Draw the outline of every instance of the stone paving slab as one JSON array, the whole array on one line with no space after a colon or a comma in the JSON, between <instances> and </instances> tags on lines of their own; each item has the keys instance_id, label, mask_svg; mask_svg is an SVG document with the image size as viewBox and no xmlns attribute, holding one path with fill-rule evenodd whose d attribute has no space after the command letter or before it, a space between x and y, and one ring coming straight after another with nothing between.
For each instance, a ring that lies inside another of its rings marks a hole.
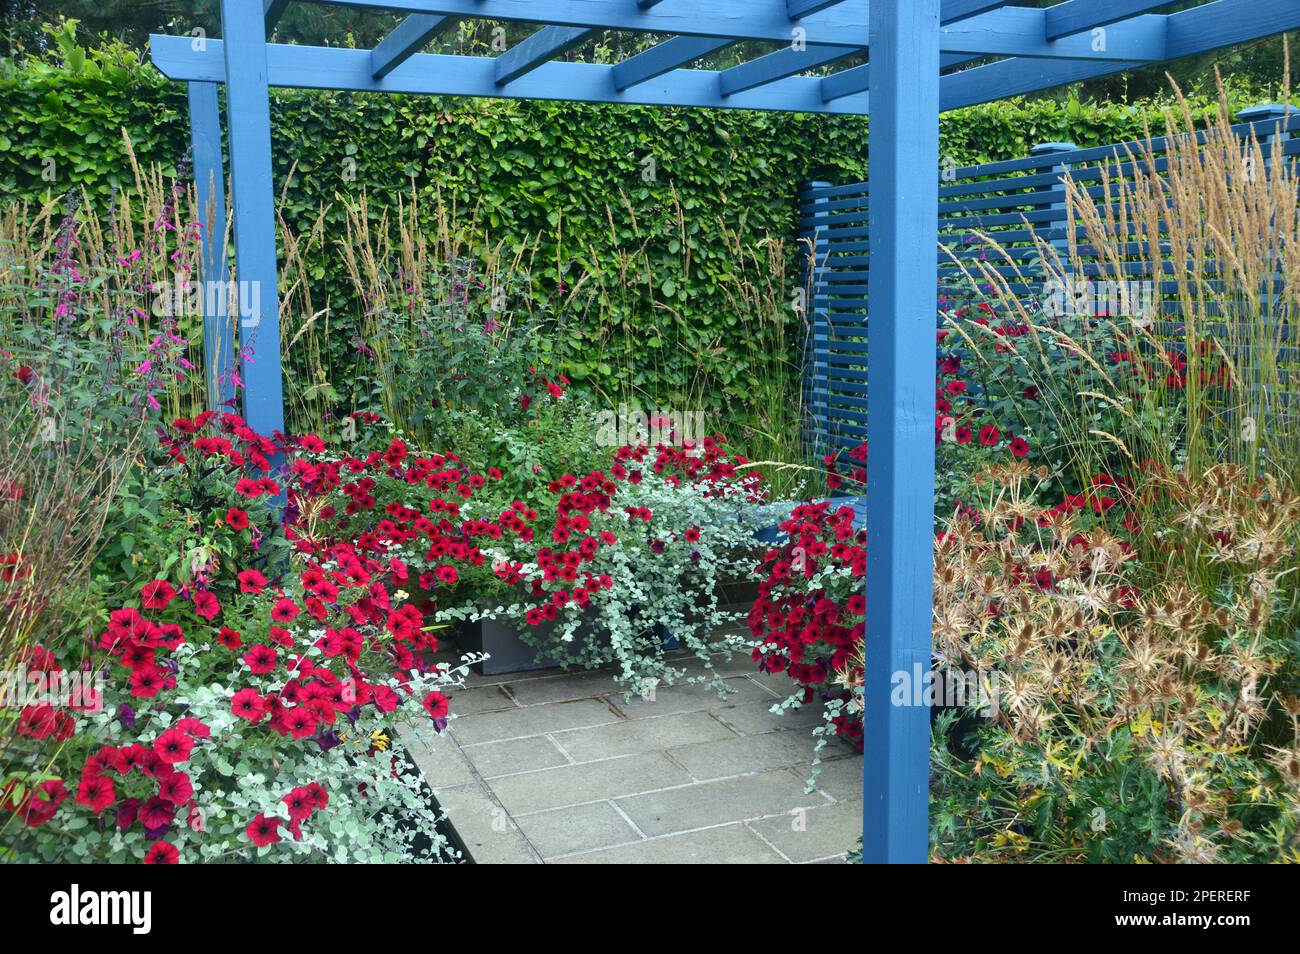
<instances>
[{"instance_id":1,"label":"stone paving slab","mask_svg":"<svg viewBox=\"0 0 1300 954\"><path fill-rule=\"evenodd\" d=\"M605 723L620 721L621 717L600 699L586 699L545 706L523 707L505 711L465 716L457 719L452 724L452 732L462 745L547 734L560 730L601 725Z\"/></svg>"},{"instance_id":2,"label":"stone paving slab","mask_svg":"<svg viewBox=\"0 0 1300 954\"><path fill-rule=\"evenodd\" d=\"M487 742L463 747L462 756L471 761L478 773L485 779L555 767L569 764L569 760L549 738L543 735L497 742Z\"/></svg>"},{"instance_id":3,"label":"stone paving slab","mask_svg":"<svg viewBox=\"0 0 1300 954\"><path fill-rule=\"evenodd\" d=\"M552 737L558 746L575 761L580 762L670 748L674 746L735 736L733 732L707 712L688 712L630 721L624 721L588 728L552 733Z\"/></svg>"},{"instance_id":4,"label":"stone paving slab","mask_svg":"<svg viewBox=\"0 0 1300 954\"><path fill-rule=\"evenodd\" d=\"M629 700L623 693L608 693L603 697L627 718L632 719L690 711L713 710L723 711L741 704L766 701L769 705L777 700L766 690L744 676L724 680L727 694L723 696L718 689L706 684L692 684L670 687L656 687L652 694L633 695Z\"/></svg>"},{"instance_id":5,"label":"stone paving slab","mask_svg":"<svg viewBox=\"0 0 1300 954\"><path fill-rule=\"evenodd\" d=\"M772 732L748 737L737 737L673 747L667 750L669 757L682 766L697 780L704 781L794 765L802 761L811 762L814 754L815 741L809 734L801 732Z\"/></svg>"},{"instance_id":6,"label":"stone paving slab","mask_svg":"<svg viewBox=\"0 0 1300 954\"><path fill-rule=\"evenodd\" d=\"M594 802L525 816L517 819L517 823L531 843L544 858L598 849L639 840L641 836L610 802Z\"/></svg>"},{"instance_id":7,"label":"stone paving slab","mask_svg":"<svg viewBox=\"0 0 1300 954\"><path fill-rule=\"evenodd\" d=\"M650 752L495 779L490 782L490 788L504 807L514 814L521 814L693 783L691 775L661 752Z\"/></svg>"},{"instance_id":8,"label":"stone paving slab","mask_svg":"<svg viewBox=\"0 0 1300 954\"><path fill-rule=\"evenodd\" d=\"M651 836L721 824L729 821L783 814L797 808L826 804L826 797L817 794L805 795L803 781L790 769L774 771L620 798L614 802L640 830Z\"/></svg>"},{"instance_id":9,"label":"stone paving slab","mask_svg":"<svg viewBox=\"0 0 1300 954\"><path fill-rule=\"evenodd\" d=\"M748 822L750 828L761 836L772 846L792 862L798 863L810 862L844 854L848 848L855 846L863 830L863 803L859 798L815 807L781 816Z\"/></svg>"},{"instance_id":10,"label":"stone paving slab","mask_svg":"<svg viewBox=\"0 0 1300 954\"><path fill-rule=\"evenodd\" d=\"M478 863L810 863L842 861L861 831L862 759L845 744L835 740L823 750L818 791L805 792L815 741L810 729L822 723L817 706L775 715L769 709L791 692L787 677L758 674L744 653L727 662L717 656L718 670L737 691L724 699L701 683L657 688L653 699L625 699L610 671L574 672L551 670L468 679L469 686L453 693L450 731L438 735L426 721L415 721L400 734ZM685 655L679 662L695 674L706 672L702 663Z\"/></svg>"},{"instance_id":11,"label":"stone paving slab","mask_svg":"<svg viewBox=\"0 0 1300 954\"><path fill-rule=\"evenodd\" d=\"M739 823L648 840L637 843L560 858L557 863L570 864L782 864L784 859L754 834Z\"/></svg>"}]
</instances>

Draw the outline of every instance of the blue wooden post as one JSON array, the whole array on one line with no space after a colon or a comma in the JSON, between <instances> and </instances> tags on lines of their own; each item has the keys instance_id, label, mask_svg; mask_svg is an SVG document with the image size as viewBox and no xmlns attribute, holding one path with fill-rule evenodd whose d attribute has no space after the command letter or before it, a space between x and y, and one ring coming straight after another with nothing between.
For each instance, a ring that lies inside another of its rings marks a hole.
<instances>
[{"instance_id":1,"label":"blue wooden post","mask_svg":"<svg viewBox=\"0 0 1300 954\"><path fill-rule=\"evenodd\" d=\"M907 692L902 704L893 704L895 673L911 681L931 670L934 489L934 387L936 359L936 280L939 155L939 44L940 0L878 0L870 6L871 61L870 86L870 182L869 207L871 270L868 298L868 442L865 721L864 862L923 863L928 856L929 710L920 692Z\"/></svg>"},{"instance_id":2,"label":"blue wooden post","mask_svg":"<svg viewBox=\"0 0 1300 954\"><path fill-rule=\"evenodd\" d=\"M222 154L221 125L218 97L219 85L211 82L190 82L188 86L192 162L197 201L202 249L200 284L204 323L204 371L207 385L209 406L215 410L234 410L235 390L232 375L234 367L234 333L228 310L227 284L229 273L225 243L226 213L226 186Z\"/></svg>"},{"instance_id":3,"label":"blue wooden post","mask_svg":"<svg viewBox=\"0 0 1300 954\"><path fill-rule=\"evenodd\" d=\"M275 222L268 88L268 72L263 0L221 0L227 99L236 270L245 387L244 415L251 428L267 436L284 427L278 303Z\"/></svg>"},{"instance_id":4,"label":"blue wooden post","mask_svg":"<svg viewBox=\"0 0 1300 954\"><path fill-rule=\"evenodd\" d=\"M1278 125L1261 129L1256 136L1266 161L1268 158L1274 142L1279 139L1286 141L1293 137L1286 127L1286 120L1300 112L1296 107L1283 104L1263 104L1241 110L1236 114L1236 118L1243 122L1258 123L1265 120L1274 120Z\"/></svg>"}]
</instances>

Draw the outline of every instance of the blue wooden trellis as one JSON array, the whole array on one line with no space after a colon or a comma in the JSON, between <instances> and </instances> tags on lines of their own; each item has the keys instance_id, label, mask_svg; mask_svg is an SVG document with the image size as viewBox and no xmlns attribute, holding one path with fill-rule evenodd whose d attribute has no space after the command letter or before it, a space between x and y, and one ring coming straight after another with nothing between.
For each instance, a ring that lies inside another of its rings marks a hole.
<instances>
[{"instance_id":1,"label":"blue wooden trellis","mask_svg":"<svg viewBox=\"0 0 1300 954\"><path fill-rule=\"evenodd\" d=\"M220 0L223 38L152 36L152 61L167 77L190 83L196 184L207 209L223 212L221 142L216 84L226 85L240 342L236 351L231 317L218 306L206 316L208 380L229 382L236 367L241 370L245 417L262 433L283 429L283 408L268 88L283 87L855 114L872 116L869 313L876 315L869 352L867 529L869 534L864 861L923 862L928 854L929 713L926 708L889 705L892 674L930 665L933 462L932 409L940 112L1212 50L1300 27L1300 0L1213 0L1175 14L1154 14L1171 0L1066 0L1046 9L1013 8L1007 0L321 0L362 10L406 12L406 19L373 50L307 47L266 41L290 0ZM532 36L496 57L429 55L418 51L464 17L542 24ZM614 65L556 62L555 58L603 30L627 30L669 37L643 53ZM728 70L691 70L691 63L736 41L761 41L781 48ZM225 282L224 216L209 216L205 283ZM822 76L801 74L864 51L871 62Z\"/></svg>"}]
</instances>

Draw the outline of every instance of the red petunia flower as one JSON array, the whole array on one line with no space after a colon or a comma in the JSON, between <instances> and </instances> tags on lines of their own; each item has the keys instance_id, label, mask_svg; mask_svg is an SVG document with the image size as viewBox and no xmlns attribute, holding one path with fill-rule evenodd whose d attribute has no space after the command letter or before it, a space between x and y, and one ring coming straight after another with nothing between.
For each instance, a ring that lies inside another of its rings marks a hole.
<instances>
[{"instance_id":1,"label":"red petunia flower","mask_svg":"<svg viewBox=\"0 0 1300 954\"><path fill-rule=\"evenodd\" d=\"M261 720L266 713L266 709L264 701L257 691L249 687L236 692L232 698L232 711L235 715L255 723Z\"/></svg>"},{"instance_id":2,"label":"red petunia flower","mask_svg":"<svg viewBox=\"0 0 1300 954\"><path fill-rule=\"evenodd\" d=\"M1010 443L1009 448L1012 454L1019 458L1023 458L1028 455L1030 448L1029 443L1021 437L1016 437Z\"/></svg>"},{"instance_id":3,"label":"red petunia flower","mask_svg":"<svg viewBox=\"0 0 1300 954\"><path fill-rule=\"evenodd\" d=\"M237 574L241 592L256 594L261 593L267 584L267 578L259 571L255 569L247 569Z\"/></svg>"},{"instance_id":4,"label":"red petunia flower","mask_svg":"<svg viewBox=\"0 0 1300 954\"><path fill-rule=\"evenodd\" d=\"M301 611L293 600L286 598L280 598L272 608L271 616L274 621L283 623L292 622Z\"/></svg>"},{"instance_id":5,"label":"red petunia flower","mask_svg":"<svg viewBox=\"0 0 1300 954\"><path fill-rule=\"evenodd\" d=\"M260 644L252 647L242 658L254 674L267 674L273 671L277 665L278 659L276 651L270 646Z\"/></svg>"},{"instance_id":6,"label":"red petunia flower","mask_svg":"<svg viewBox=\"0 0 1300 954\"><path fill-rule=\"evenodd\" d=\"M996 426L989 424L981 428L979 432L979 439L981 444L985 446L994 446L999 440L1001 435L999 430Z\"/></svg>"},{"instance_id":7,"label":"red petunia flower","mask_svg":"<svg viewBox=\"0 0 1300 954\"><path fill-rule=\"evenodd\" d=\"M178 728L171 728L162 733L154 742L153 749L163 761L172 764L183 762L188 760L195 744L193 739L183 731Z\"/></svg>"},{"instance_id":8,"label":"red petunia flower","mask_svg":"<svg viewBox=\"0 0 1300 954\"><path fill-rule=\"evenodd\" d=\"M256 846L262 847L282 841L278 830L281 823L279 819L272 817L268 818L265 814L259 813L249 824L246 829L246 833Z\"/></svg>"},{"instance_id":9,"label":"red petunia flower","mask_svg":"<svg viewBox=\"0 0 1300 954\"><path fill-rule=\"evenodd\" d=\"M143 864L179 864L179 851L175 846L160 840L153 843L146 853L143 860Z\"/></svg>"},{"instance_id":10,"label":"red petunia flower","mask_svg":"<svg viewBox=\"0 0 1300 954\"><path fill-rule=\"evenodd\" d=\"M163 610L172 602L176 592L173 586L167 580L155 580L145 584L141 589L142 601L142 608L149 610Z\"/></svg>"},{"instance_id":11,"label":"red petunia flower","mask_svg":"<svg viewBox=\"0 0 1300 954\"><path fill-rule=\"evenodd\" d=\"M196 614L210 621L220 614L220 607L217 597L209 591L203 590L193 593L194 606Z\"/></svg>"},{"instance_id":12,"label":"red petunia flower","mask_svg":"<svg viewBox=\"0 0 1300 954\"><path fill-rule=\"evenodd\" d=\"M83 774L79 785L76 803L89 808L96 813L102 812L113 804L117 798L112 781L102 774Z\"/></svg>"},{"instance_id":13,"label":"red petunia flower","mask_svg":"<svg viewBox=\"0 0 1300 954\"><path fill-rule=\"evenodd\" d=\"M241 531L248 528L250 524L250 518L246 511L239 508L231 507L226 512L224 516L225 522L234 530Z\"/></svg>"},{"instance_id":14,"label":"red petunia flower","mask_svg":"<svg viewBox=\"0 0 1300 954\"><path fill-rule=\"evenodd\" d=\"M449 699L443 694L435 690L428 693L422 704L432 719L445 719L449 712Z\"/></svg>"}]
</instances>

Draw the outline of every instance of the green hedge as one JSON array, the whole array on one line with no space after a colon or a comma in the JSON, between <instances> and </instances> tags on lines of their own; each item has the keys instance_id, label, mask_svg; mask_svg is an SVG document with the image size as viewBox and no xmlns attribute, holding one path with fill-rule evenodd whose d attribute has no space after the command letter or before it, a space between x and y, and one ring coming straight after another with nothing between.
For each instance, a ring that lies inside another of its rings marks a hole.
<instances>
[{"instance_id":1,"label":"green hedge","mask_svg":"<svg viewBox=\"0 0 1300 954\"><path fill-rule=\"evenodd\" d=\"M736 266L714 234L719 222L756 240L765 234L795 235L798 188L811 177L850 182L867 176L866 121L862 118L351 94L274 90L272 109L277 190L294 167L283 215L291 225L304 228L328 205L328 246L311 262L316 302L329 295L338 328L352 311L335 243L342 234L342 196L368 194L372 211L409 196L412 180L427 210L436 191L466 207L479 206L494 239L516 245L541 237L537 261L544 283L575 282L590 269L619 291L585 317L572 320L556 345L557 359L573 377L615 394L633 386L662 400L679 399L687 381L704 382L712 404L735 408L746 392L747 377L757 371L715 345L736 336L740 320L716 283ZM126 128L139 160L177 169L188 144L184 90L119 48L85 53L65 46L61 64L0 65L0 189L9 200L85 185L100 200L130 177L120 130ZM1142 135L1142 109L1064 101L1010 101L946 114L941 123L944 155L962 164L1021 156L1037 142L1066 139L1087 146ZM618 253L645 243L654 267L654 287L618 282ZM684 209L692 272L686 280L673 207L676 199ZM653 155L658 174L655 182L643 182L643 162ZM47 157L54 157L57 179L46 181ZM355 163L355 178L344 177L345 158ZM335 336L340 353L351 348L342 332ZM789 288L798 282L792 253ZM634 216L621 207L621 193L630 201Z\"/></svg>"}]
</instances>

